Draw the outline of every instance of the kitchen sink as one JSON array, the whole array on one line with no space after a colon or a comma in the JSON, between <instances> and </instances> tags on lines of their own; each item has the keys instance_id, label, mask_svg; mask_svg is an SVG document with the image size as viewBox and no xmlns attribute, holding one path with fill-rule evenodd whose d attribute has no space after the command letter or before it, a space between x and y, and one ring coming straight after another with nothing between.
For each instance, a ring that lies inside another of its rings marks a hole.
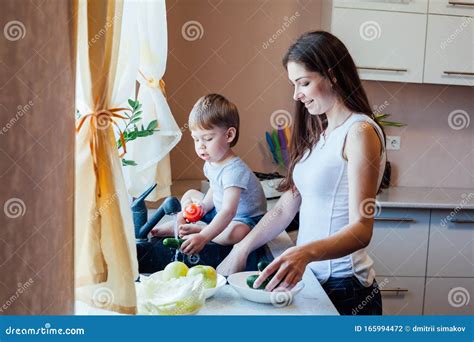
<instances>
[{"instance_id":1,"label":"kitchen sink","mask_svg":"<svg viewBox=\"0 0 474 342\"><path fill-rule=\"evenodd\" d=\"M216 268L225 257L230 253L232 246L223 246L212 242L208 243L202 251L197 255L189 256L163 245L163 238L153 237L145 241L137 243L137 255L139 267L139 273L153 273L164 269L167 264L175 260L175 256L178 261L182 261L189 267L197 265L208 265ZM264 245L249 255L246 267L246 271L252 271L257 270L257 263L262 260L268 261L272 261L273 257L268 246Z\"/></svg>"}]
</instances>

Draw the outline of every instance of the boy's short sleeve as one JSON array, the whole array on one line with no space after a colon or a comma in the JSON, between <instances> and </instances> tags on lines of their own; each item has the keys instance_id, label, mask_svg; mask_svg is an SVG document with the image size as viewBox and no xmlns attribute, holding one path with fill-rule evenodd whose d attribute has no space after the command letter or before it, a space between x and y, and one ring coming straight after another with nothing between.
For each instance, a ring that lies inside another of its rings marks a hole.
<instances>
[{"instance_id":1,"label":"boy's short sleeve","mask_svg":"<svg viewBox=\"0 0 474 342\"><path fill-rule=\"evenodd\" d=\"M238 187L245 190L248 190L248 186L250 175L248 170L244 168L237 166L228 167L223 170L222 179L222 185L224 190L230 187Z\"/></svg>"}]
</instances>

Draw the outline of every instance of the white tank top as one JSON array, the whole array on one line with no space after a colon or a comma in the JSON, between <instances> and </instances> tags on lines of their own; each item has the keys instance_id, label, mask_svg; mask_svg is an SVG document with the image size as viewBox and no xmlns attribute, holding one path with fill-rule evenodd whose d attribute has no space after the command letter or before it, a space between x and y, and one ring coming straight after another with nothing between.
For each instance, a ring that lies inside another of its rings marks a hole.
<instances>
[{"instance_id":1,"label":"white tank top","mask_svg":"<svg viewBox=\"0 0 474 342\"><path fill-rule=\"evenodd\" d=\"M343 124L332 131L325 142L323 135L308 157L309 150L295 166L292 178L301 196L300 219L300 224L297 241L298 245L326 238L336 233L349 224L349 190L347 170L348 163L343 157L343 145L349 129L354 123L364 121L370 123L376 130L382 143L384 140L382 132L376 123L369 117L363 114L352 114ZM364 249L359 250L341 258L310 263L309 266L322 284L330 277L348 277L355 275L364 286L370 286L375 278L375 272L372 267L373 262ZM385 143L383 143L383 150L381 158L379 175L377 184L380 185L383 175L386 160Z\"/></svg>"}]
</instances>

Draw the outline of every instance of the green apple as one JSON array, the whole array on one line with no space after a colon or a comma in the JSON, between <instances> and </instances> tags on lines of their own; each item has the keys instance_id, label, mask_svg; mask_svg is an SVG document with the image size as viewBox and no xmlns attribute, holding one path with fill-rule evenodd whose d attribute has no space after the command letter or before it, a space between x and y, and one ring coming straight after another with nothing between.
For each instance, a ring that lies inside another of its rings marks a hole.
<instances>
[{"instance_id":1,"label":"green apple","mask_svg":"<svg viewBox=\"0 0 474 342\"><path fill-rule=\"evenodd\" d=\"M193 267L188 271L187 275L190 276L194 276L200 274L204 275L203 276L203 281L204 279L203 286L206 288L212 288L216 287L217 281L217 273L215 269L211 266L199 265Z\"/></svg>"},{"instance_id":2,"label":"green apple","mask_svg":"<svg viewBox=\"0 0 474 342\"><path fill-rule=\"evenodd\" d=\"M172 279L181 277L185 277L187 274L189 269L188 268L183 262L176 261L170 263L165 267L162 275L162 279L166 281Z\"/></svg>"}]
</instances>

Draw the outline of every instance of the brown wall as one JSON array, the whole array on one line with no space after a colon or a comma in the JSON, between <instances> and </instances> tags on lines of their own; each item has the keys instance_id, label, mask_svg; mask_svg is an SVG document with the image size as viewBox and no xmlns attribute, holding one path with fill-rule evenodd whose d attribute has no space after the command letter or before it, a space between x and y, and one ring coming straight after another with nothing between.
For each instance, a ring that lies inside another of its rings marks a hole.
<instances>
[{"instance_id":1,"label":"brown wall","mask_svg":"<svg viewBox=\"0 0 474 342\"><path fill-rule=\"evenodd\" d=\"M2 28L0 55L0 203L2 210L0 214L0 314L44 315L73 313L74 298L73 281L73 195L74 173L74 101L73 34L73 6L67 1L25 1L3 0L0 18L1 27L14 24L6 35Z\"/></svg>"},{"instance_id":2,"label":"brown wall","mask_svg":"<svg viewBox=\"0 0 474 342\"><path fill-rule=\"evenodd\" d=\"M167 2L168 11L169 53L165 77L169 102L178 123L183 129L183 139L171 153L173 179L190 179L203 178L201 161L195 156L189 132L186 128L187 116L197 98L209 92L220 92L237 104L241 117L241 138L235 150L250 166L253 170L266 172L283 171L271 163L264 144L264 132L271 129L270 117L274 111L282 109L293 111L292 90L281 62L281 57L294 39L304 32L321 28L321 19L322 8L321 1L275 0L270 1L238 0L215 1L177 0ZM474 123L462 130L456 131L448 126L448 114L454 110L461 109L472 115L474 107L472 100L473 90L467 87L409 84L382 82L364 82L372 104L378 107L388 101L385 111L393 114L393 119L407 123L408 127L401 129L388 129L387 134L401 136L401 151L389 151L389 158L393 163L393 185L414 186L473 187L474 157ZM201 23L201 39L188 40L194 36L181 33L184 25L191 20ZM275 34L274 43L268 40Z\"/></svg>"}]
</instances>

